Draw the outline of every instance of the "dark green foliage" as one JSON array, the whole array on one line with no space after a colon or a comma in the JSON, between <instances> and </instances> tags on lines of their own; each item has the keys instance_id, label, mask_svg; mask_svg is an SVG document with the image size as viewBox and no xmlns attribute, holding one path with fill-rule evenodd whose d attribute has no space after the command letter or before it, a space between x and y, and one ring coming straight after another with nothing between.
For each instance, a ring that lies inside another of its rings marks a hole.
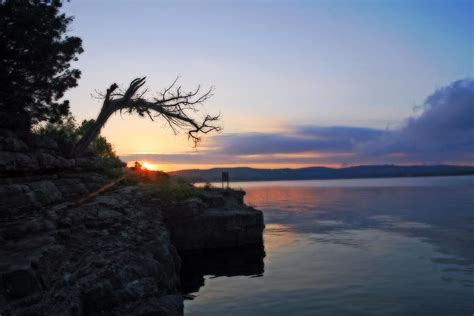
<instances>
[{"instance_id":1,"label":"dark green foliage","mask_svg":"<svg viewBox=\"0 0 474 316\"><path fill-rule=\"evenodd\" d=\"M192 184L188 182L181 180L176 181L169 181L164 183L159 186L159 195L161 200L163 204L168 204L185 200L192 197L196 196L201 189L196 187Z\"/></svg>"},{"instance_id":2,"label":"dark green foliage","mask_svg":"<svg viewBox=\"0 0 474 316\"><path fill-rule=\"evenodd\" d=\"M76 123L74 117L69 115L60 122L54 123L49 123L42 125L35 126L33 129L33 133L44 136L52 138L58 142L59 144L68 143L74 144L78 138Z\"/></svg>"},{"instance_id":3,"label":"dark green foliage","mask_svg":"<svg viewBox=\"0 0 474 316\"><path fill-rule=\"evenodd\" d=\"M151 170L143 169L139 162L135 162L135 167L130 167L127 179L130 183L137 184L139 183L144 184L148 184L154 187L159 187L165 185L169 185L170 181L170 176L166 173L162 171Z\"/></svg>"},{"instance_id":4,"label":"dark green foliage","mask_svg":"<svg viewBox=\"0 0 474 316\"><path fill-rule=\"evenodd\" d=\"M142 170L131 167L125 182L131 185L140 185L143 190L147 190L151 192L160 199L160 201L165 207L185 200L189 198L199 196L199 193L206 189L194 186L193 184L181 178L170 177L167 173L160 171Z\"/></svg>"},{"instance_id":5,"label":"dark green foliage","mask_svg":"<svg viewBox=\"0 0 474 316\"><path fill-rule=\"evenodd\" d=\"M108 142L105 137L99 135L92 141L90 145L90 149L94 151L95 154L104 159L115 158L116 156L111 143ZM90 128L95 124L95 120L91 119L92 120L84 120L78 128L77 127L76 134L77 136L75 142L77 142L86 132Z\"/></svg>"},{"instance_id":6,"label":"dark green foliage","mask_svg":"<svg viewBox=\"0 0 474 316\"><path fill-rule=\"evenodd\" d=\"M67 144L74 145L94 123L94 120L84 120L78 127L74 119L70 114L60 123L48 123L42 126L37 126L32 131L36 134L52 138L61 146ZM105 173L110 176L113 177L122 175L123 162L118 158L112 146L105 137L98 135L91 143L89 147L90 153L101 158L102 158L102 168Z\"/></svg>"},{"instance_id":7,"label":"dark green foliage","mask_svg":"<svg viewBox=\"0 0 474 316\"><path fill-rule=\"evenodd\" d=\"M53 123L61 122L69 114L69 102L65 100L60 100L68 89L76 86L81 73L78 69L71 69L71 61L77 60L77 55L83 52L81 38L66 36L67 27L73 19L59 13L60 1L53 1L49 4L38 1L5 0L0 2L0 127L28 130L34 124L46 121Z\"/></svg>"}]
</instances>

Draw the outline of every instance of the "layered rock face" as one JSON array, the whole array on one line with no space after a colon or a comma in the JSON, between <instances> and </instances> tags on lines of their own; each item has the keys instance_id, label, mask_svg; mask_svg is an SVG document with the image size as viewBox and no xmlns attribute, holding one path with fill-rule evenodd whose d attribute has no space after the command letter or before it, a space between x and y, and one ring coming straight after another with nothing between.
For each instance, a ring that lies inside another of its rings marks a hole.
<instances>
[{"instance_id":1,"label":"layered rock face","mask_svg":"<svg viewBox=\"0 0 474 316\"><path fill-rule=\"evenodd\" d=\"M66 156L71 148L72 144L62 144L60 147L57 142L49 138L30 135L27 140L19 137L11 131L0 128L0 175L18 174L21 173L26 174L52 172L57 170L84 171L95 169L100 165L100 159L93 156L74 158Z\"/></svg>"},{"instance_id":2,"label":"layered rock face","mask_svg":"<svg viewBox=\"0 0 474 316\"><path fill-rule=\"evenodd\" d=\"M139 315L151 313L159 315L182 315L182 297L178 294L180 260L175 248L171 243L168 232L163 225L161 214L157 207L143 202L148 200L147 193L135 187L119 187L95 197L81 205L68 202L40 208L28 213L23 208L23 215L15 217L2 217L0 259L0 314L5 315L91 315L103 313L118 315ZM87 188L86 184L80 180L81 188Z\"/></svg>"},{"instance_id":3,"label":"layered rock face","mask_svg":"<svg viewBox=\"0 0 474 316\"><path fill-rule=\"evenodd\" d=\"M264 225L262 212L246 205L243 203L244 191L212 189L213 190L203 190L198 196L175 204L163 210L166 225L170 232L173 243L180 253L223 248L237 248L263 244L262 240Z\"/></svg>"},{"instance_id":4,"label":"layered rock face","mask_svg":"<svg viewBox=\"0 0 474 316\"><path fill-rule=\"evenodd\" d=\"M180 293L187 294L198 292L200 287L204 285L206 275L218 276L258 276L263 274L265 253L263 242L263 230L265 226L262 212L246 205L243 202L245 191L213 189L200 191L198 196L163 207L164 222L170 233L172 242L177 249L182 260Z\"/></svg>"},{"instance_id":5,"label":"layered rock face","mask_svg":"<svg viewBox=\"0 0 474 316\"><path fill-rule=\"evenodd\" d=\"M252 252L252 269L248 270L240 264L239 271L263 271L263 255L262 232L264 227L262 213L243 204L244 192L229 190L199 190L195 197L169 204L162 203L156 187L118 183L95 171L101 162L94 156L76 159L66 157L52 140L35 139L34 146L23 141L10 132L0 131L0 315L183 315L183 302L180 286L181 255L189 257L187 253L212 251L219 255L225 253L222 249L259 245ZM228 256L216 256L231 265L235 261ZM200 271L197 277L200 281L204 277ZM188 262L197 262L196 256ZM196 264L201 268L207 264Z\"/></svg>"}]
</instances>

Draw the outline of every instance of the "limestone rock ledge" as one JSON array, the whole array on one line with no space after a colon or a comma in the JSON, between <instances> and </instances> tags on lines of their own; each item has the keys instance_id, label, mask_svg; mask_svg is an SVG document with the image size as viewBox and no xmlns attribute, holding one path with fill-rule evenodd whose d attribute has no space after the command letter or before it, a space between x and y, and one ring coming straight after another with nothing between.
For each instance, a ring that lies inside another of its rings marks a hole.
<instances>
[{"instance_id":1,"label":"limestone rock ledge","mask_svg":"<svg viewBox=\"0 0 474 316\"><path fill-rule=\"evenodd\" d=\"M263 232L264 226L263 213L243 203L244 191L212 189L213 190L203 190L198 196L182 201L163 209L165 224L170 231L172 242L180 253L199 251L205 251L210 249L239 248L263 244Z\"/></svg>"},{"instance_id":2,"label":"limestone rock ledge","mask_svg":"<svg viewBox=\"0 0 474 316\"><path fill-rule=\"evenodd\" d=\"M263 270L263 254L262 233L264 226L262 213L243 204L244 192L231 190L197 190L194 197L170 205L160 200L159 189L145 186L120 184L108 187L112 180L96 172L100 169L100 159L92 155L79 158L68 157L69 144L58 144L54 140L33 135L21 138L11 131L0 129L0 315L183 315L183 298L180 292L181 252L214 250L221 255L221 249L258 245L256 254L252 251L251 258L256 257L256 272ZM109 188L98 195L91 194L104 187Z\"/></svg>"},{"instance_id":3,"label":"limestone rock ledge","mask_svg":"<svg viewBox=\"0 0 474 316\"><path fill-rule=\"evenodd\" d=\"M178 291L180 259L164 225L159 207L146 203L149 197L136 186L121 186L100 195L81 205L76 205L70 202L46 205L35 203L22 206L21 211L6 212L4 208L0 217L0 315L183 315L183 299ZM87 190L86 180L76 180L76 190ZM16 198L21 199L22 194L29 194L34 202L35 198L28 186ZM25 184L10 184L5 187L12 186ZM49 189L55 191L50 184ZM15 207L11 205L6 209Z\"/></svg>"},{"instance_id":4,"label":"limestone rock ledge","mask_svg":"<svg viewBox=\"0 0 474 316\"><path fill-rule=\"evenodd\" d=\"M93 155L94 154L76 158L67 156L73 145L71 144L59 144L53 139L32 134L22 138L13 132L5 129L0 129L0 176L4 175L19 174L27 174L53 172L60 170L77 171L87 171L100 169L101 164L101 160Z\"/></svg>"},{"instance_id":5,"label":"limestone rock ledge","mask_svg":"<svg viewBox=\"0 0 474 316\"><path fill-rule=\"evenodd\" d=\"M93 173L45 175L0 179L0 297L0 315L183 315L183 299L180 290L181 254L191 251L214 251L219 254L225 249L258 245L256 249L263 252L262 235L264 226L262 213L242 203L245 192L232 190L198 190L196 196L170 205L162 203L156 188L137 186L118 185L94 197L79 205L73 202L88 195L109 182L109 178ZM263 264L263 255L259 254L257 259Z\"/></svg>"}]
</instances>

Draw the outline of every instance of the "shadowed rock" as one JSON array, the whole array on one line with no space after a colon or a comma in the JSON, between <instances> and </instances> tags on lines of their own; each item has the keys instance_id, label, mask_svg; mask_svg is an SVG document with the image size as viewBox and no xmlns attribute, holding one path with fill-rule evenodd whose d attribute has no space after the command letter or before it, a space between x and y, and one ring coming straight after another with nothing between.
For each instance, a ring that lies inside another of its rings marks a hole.
<instances>
[{"instance_id":1,"label":"shadowed rock","mask_svg":"<svg viewBox=\"0 0 474 316\"><path fill-rule=\"evenodd\" d=\"M198 197L179 202L163 210L166 225L170 232L173 243L179 252L210 249L231 248L262 244L264 224L262 212L242 203L245 192L232 190L210 190L204 192Z\"/></svg>"},{"instance_id":2,"label":"shadowed rock","mask_svg":"<svg viewBox=\"0 0 474 316\"><path fill-rule=\"evenodd\" d=\"M17 139L10 133L2 134L0 129L0 200L0 315L183 315L183 299L179 291L181 260L176 247L186 256L188 250L206 253L206 257L192 257L193 270L184 269L185 281L198 280L185 288L199 288L205 275L257 275L263 272L263 259L262 232L264 227L262 213L243 204L244 192L229 190L201 190L192 198L175 202L165 208L156 188L145 188L141 186L125 186L95 172L94 157L75 159L62 157L56 143L46 140L33 146ZM246 255L239 249L251 245L252 256ZM210 254L213 264L206 262ZM214 257L206 250L215 250ZM238 247L238 252L227 251Z\"/></svg>"}]
</instances>

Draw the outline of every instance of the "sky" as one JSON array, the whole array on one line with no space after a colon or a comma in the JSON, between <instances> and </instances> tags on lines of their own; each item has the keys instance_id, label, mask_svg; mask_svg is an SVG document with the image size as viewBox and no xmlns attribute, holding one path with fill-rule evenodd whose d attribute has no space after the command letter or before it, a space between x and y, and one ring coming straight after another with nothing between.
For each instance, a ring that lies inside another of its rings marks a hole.
<instances>
[{"instance_id":1,"label":"sky","mask_svg":"<svg viewBox=\"0 0 474 316\"><path fill-rule=\"evenodd\" d=\"M299 167L318 165L337 167L365 164L474 164L474 2L457 0L435 1L381 0L375 1L85 1L73 0L63 4L63 11L75 18L69 28L69 34L81 37L85 51L74 65L83 72L78 85L65 96L71 101L71 110L78 120L96 118L102 101L92 96L98 91L104 91L114 82L125 88L135 77L146 76L150 97L167 86L178 76L181 85L191 91L198 85L215 88L214 96L204 104L198 117L207 113L221 113L223 133L205 135L197 152L184 133L175 136L164 122L117 114L108 121L102 132L124 161L146 161L158 169L169 171L178 169L247 166L266 168Z\"/></svg>"}]
</instances>

